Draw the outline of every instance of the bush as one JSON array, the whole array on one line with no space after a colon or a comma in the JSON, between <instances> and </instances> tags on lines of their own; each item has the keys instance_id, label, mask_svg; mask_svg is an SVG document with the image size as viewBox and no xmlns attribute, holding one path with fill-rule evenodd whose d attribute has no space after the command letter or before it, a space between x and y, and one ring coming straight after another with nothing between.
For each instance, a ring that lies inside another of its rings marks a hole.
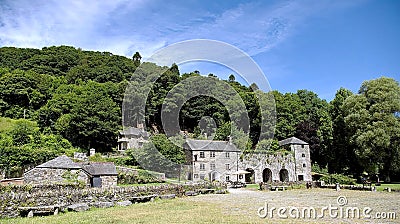
<instances>
[{"instance_id":1,"label":"bush","mask_svg":"<svg viewBox=\"0 0 400 224\"><path fill-rule=\"evenodd\" d=\"M348 185L355 185L356 183L356 179L353 178L342 174L329 174L324 176L320 179L322 180L329 184L334 184L336 183Z\"/></svg>"},{"instance_id":2,"label":"bush","mask_svg":"<svg viewBox=\"0 0 400 224\"><path fill-rule=\"evenodd\" d=\"M161 183L165 181L160 179L156 177L158 176L152 175L149 171L143 170L136 170L138 171L137 173L129 172L119 172L118 175L118 184L138 184L157 183Z\"/></svg>"}]
</instances>

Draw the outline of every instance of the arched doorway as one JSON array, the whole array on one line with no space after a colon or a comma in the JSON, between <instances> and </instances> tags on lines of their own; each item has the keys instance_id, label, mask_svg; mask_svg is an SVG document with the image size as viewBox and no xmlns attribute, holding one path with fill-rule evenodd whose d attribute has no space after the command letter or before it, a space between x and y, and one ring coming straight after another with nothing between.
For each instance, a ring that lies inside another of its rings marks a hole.
<instances>
[{"instance_id":1,"label":"arched doorway","mask_svg":"<svg viewBox=\"0 0 400 224\"><path fill-rule=\"evenodd\" d=\"M255 183L254 173L255 175L255 173L253 169L251 168L247 168L246 171L251 173L245 174L245 182L248 183Z\"/></svg>"},{"instance_id":2,"label":"arched doorway","mask_svg":"<svg viewBox=\"0 0 400 224\"><path fill-rule=\"evenodd\" d=\"M268 183L268 182L272 182L272 172L269 168L265 168L263 171L263 182Z\"/></svg>"},{"instance_id":3,"label":"arched doorway","mask_svg":"<svg viewBox=\"0 0 400 224\"><path fill-rule=\"evenodd\" d=\"M281 169L279 173L280 179L280 181L284 182L288 182L289 181L289 177L288 172L286 169Z\"/></svg>"}]
</instances>

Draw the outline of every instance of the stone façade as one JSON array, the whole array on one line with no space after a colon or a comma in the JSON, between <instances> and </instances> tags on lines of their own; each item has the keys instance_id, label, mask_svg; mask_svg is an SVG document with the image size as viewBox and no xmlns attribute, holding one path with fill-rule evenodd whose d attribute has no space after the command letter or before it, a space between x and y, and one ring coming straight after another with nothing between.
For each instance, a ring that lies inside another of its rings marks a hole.
<instances>
[{"instance_id":1,"label":"stone fa\u00e7ade","mask_svg":"<svg viewBox=\"0 0 400 224\"><path fill-rule=\"evenodd\" d=\"M287 151L270 154L264 153L243 154L232 143L223 141L197 140L187 139L185 146L186 158L188 166L190 167L186 178L191 181L201 181L202 179L223 181L238 181L250 183L269 182L283 182L306 181L311 181L311 165L310 152L308 143L294 137L279 141L279 145ZM226 157L227 153L229 153L229 157ZM237 173L243 172L242 175Z\"/></svg>"}]
</instances>

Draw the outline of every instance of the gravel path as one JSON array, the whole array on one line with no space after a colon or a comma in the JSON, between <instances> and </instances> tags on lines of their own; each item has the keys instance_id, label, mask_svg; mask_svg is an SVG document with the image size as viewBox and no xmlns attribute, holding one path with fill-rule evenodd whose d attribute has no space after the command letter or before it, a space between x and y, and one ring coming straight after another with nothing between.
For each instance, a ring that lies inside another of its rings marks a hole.
<instances>
[{"instance_id":1,"label":"gravel path","mask_svg":"<svg viewBox=\"0 0 400 224\"><path fill-rule=\"evenodd\" d=\"M260 207L265 207L266 202L268 205L268 212L272 207L276 208L271 219L275 222L301 223L308 222L320 223L322 221L328 223L400 223L400 193L374 192L365 191L345 190L336 191L331 189L312 189L308 190L304 189L299 190L275 191L261 191L250 189L229 189L230 194L220 195L201 195L194 197L189 197L184 200L204 202L216 204L221 206L223 214L245 216L249 217L249 222L260 222L264 223L271 221L270 212L265 219L258 217L257 212ZM338 218L330 218L329 211L325 210L323 218L311 219L294 218L290 216L289 209L292 209L292 213L295 217L296 212L295 208L299 209L301 217L301 210L305 208L315 208L317 216L323 213L323 207L329 207L330 205L333 210L333 216L337 215ZM393 215L388 213L396 213L396 219L375 219L374 217L378 212L382 215ZM359 209L361 218L352 218L351 210L347 213L346 210L355 207ZM287 209L284 215L288 216L286 219L278 217L277 208L284 207ZM372 219L363 217L363 209L368 207L372 210L366 215L371 215ZM343 213L342 217L346 217L348 213L351 218L340 218L340 214L333 208L337 206L339 213L342 208ZM265 211L264 208L261 212Z\"/></svg>"}]
</instances>

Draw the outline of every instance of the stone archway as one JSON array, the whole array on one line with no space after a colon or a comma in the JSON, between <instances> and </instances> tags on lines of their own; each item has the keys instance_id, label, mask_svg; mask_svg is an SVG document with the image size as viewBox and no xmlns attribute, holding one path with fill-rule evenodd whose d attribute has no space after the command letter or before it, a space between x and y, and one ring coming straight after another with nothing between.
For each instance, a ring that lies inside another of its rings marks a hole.
<instances>
[{"instance_id":1,"label":"stone archway","mask_svg":"<svg viewBox=\"0 0 400 224\"><path fill-rule=\"evenodd\" d=\"M272 182L272 172L269 168L265 168L263 171L263 176L262 174L263 180L264 183L268 183Z\"/></svg>"},{"instance_id":2,"label":"stone archway","mask_svg":"<svg viewBox=\"0 0 400 224\"><path fill-rule=\"evenodd\" d=\"M245 182L248 183L255 183L255 173L253 169L251 168L246 168L246 172L247 171L251 173L245 174Z\"/></svg>"},{"instance_id":3,"label":"stone archway","mask_svg":"<svg viewBox=\"0 0 400 224\"><path fill-rule=\"evenodd\" d=\"M280 181L283 182L287 182L289 181L289 177L288 170L286 169L281 169L279 173Z\"/></svg>"}]
</instances>

